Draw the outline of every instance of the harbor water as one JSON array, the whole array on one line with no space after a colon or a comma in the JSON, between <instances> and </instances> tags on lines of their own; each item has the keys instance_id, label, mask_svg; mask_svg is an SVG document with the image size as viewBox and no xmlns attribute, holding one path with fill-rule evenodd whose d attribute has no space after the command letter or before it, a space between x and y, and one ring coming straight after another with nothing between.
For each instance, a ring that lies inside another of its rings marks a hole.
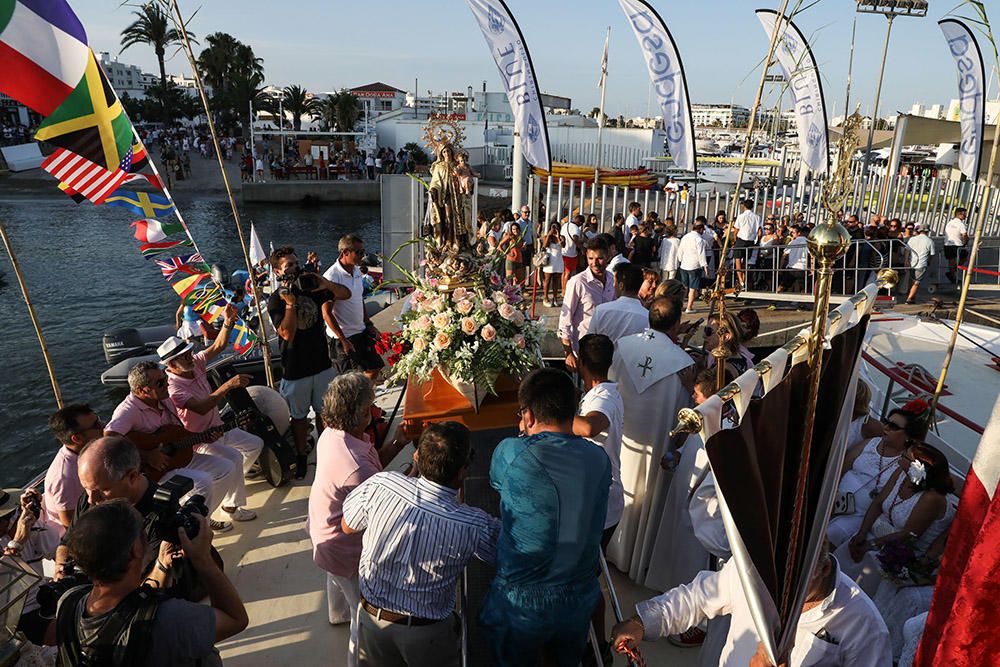
<instances>
[{"instance_id":1,"label":"harbor water","mask_svg":"<svg viewBox=\"0 0 1000 667\"><path fill-rule=\"evenodd\" d=\"M106 421L124 393L101 385L99 375L106 367L101 342L104 331L125 326L152 326L172 323L178 300L152 261L143 258L129 225L135 217L121 209L76 204L58 193L54 196L0 197L0 218L7 228L45 334L65 403L88 402ZM0 270L7 274L0 286L0 314L4 323L0 344L0 483L5 487L20 486L46 467L58 445L48 429L48 418L56 407L38 343L6 253L0 253ZM361 235L368 251L381 252L379 205L252 205L241 208L246 231L254 221L265 250L269 244L295 246L303 263L308 250L316 250L325 268L336 259L337 241L347 232ZM229 205L223 198L194 198L178 202L195 240L208 263L223 263L229 272L243 268L242 252Z\"/></svg>"}]
</instances>

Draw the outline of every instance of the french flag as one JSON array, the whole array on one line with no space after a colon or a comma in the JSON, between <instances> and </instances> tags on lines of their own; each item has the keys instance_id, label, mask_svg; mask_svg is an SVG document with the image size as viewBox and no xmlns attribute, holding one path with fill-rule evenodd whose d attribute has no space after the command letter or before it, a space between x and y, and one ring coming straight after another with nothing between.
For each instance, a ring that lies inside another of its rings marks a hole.
<instances>
[{"instance_id":1,"label":"french flag","mask_svg":"<svg viewBox=\"0 0 1000 667\"><path fill-rule=\"evenodd\" d=\"M914 666L985 667L997 665L1000 658L1000 632L997 625L1000 614L1000 495L997 488L1000 483L1000 400L998 400L982 437L964 486L958 510L951 527L939 572L931 606Z\"/></svg>"},{"instance_id":2,"label":"french flag","mask_svg":"<svg viewBox=\"0 0 1000 667\"><path fill-rule=\"evenodd\" d=\"M0 0L0 78L0 90L44 116L48 116L64 101L80 82L88 62L89 49L84 27L65 0Z\"/></svg>"}]
</instances>

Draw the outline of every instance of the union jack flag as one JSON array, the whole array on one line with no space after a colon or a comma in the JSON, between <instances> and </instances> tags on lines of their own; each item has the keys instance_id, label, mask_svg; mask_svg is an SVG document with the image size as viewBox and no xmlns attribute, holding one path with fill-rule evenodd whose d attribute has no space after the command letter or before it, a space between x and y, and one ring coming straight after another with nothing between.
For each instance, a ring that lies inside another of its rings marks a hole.
<instances>
[{"instance_id":1,"label":"union jack flag","mask_svg":"<svg viewBox=\"0 0 1000 667\"><path fill-rule=\"evenodd\" d=\"M170 280L180 274L194 275L208 272L210 269L200 253L192 253L194 254L176 256L165 259L155 259L154 262L160 269L165 279Z\"/></svg>"}]
</instances>

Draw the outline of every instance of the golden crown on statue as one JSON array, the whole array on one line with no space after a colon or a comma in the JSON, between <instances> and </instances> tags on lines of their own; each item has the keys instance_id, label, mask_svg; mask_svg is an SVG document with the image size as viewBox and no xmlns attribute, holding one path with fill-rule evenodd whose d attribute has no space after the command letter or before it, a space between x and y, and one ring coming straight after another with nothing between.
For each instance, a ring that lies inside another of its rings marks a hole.
<instances>
[{"instance_id":1,"label":"golden crown on statue","mask_svg":"<svg viewBox=\"0 0 1000 667\"><path fill-rule=\"evenodd\" d=\"M466 137L463 128L458 120L451 118L432 116L424 127L424 140L426 146L433 149L437 155L443 146L450 145L458 152L462 147L462 143Z\"/></svg>"}]
</instances>

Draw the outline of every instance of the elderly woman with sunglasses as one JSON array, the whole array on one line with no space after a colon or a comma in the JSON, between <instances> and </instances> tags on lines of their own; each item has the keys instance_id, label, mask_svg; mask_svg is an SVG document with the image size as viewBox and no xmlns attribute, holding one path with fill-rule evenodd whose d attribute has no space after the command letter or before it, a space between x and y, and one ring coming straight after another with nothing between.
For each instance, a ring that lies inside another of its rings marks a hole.
<instances>
[{"instance_id":1,"label":"elderly woman with sunglasses","mask_svg":"<svg viewBox=\"0 0 1000 667\"><path fill-rule=\"evenodd\" d=\"M881 580L880 567L876 556L884 545L899 541L909 541L915 558L922 558L931 546L949 527L957 505L947 497L955 490L947 459L941 451L930 445L918 442L902 456L898 466L883 489L873 500L858 531L851 540L836 550L843 572L856 581L869 596L873 596Z\"/></svg>"},{"instance_id":2,"label":"elderly woman with sunglasses","mask_svg":"<svg viewBox=\"0 0 1000 667\"><path fill-rule=\"evenodd\" d=\"M839 547L857 533L874 498L884 490L900 465L901 457L914 443L923 439L927 434L929 408L923 400L914 400L899 408L892 410L883 421L881 437L873 437L851 448L845 456L833 517L828 525L828 538L835 547Z\"/></svg>"},{"instance_id":3,"label":"elderly woman with sunglasses","mask_svg":"<svg viewBox=\"0 0 1000 667\"><path fill-rule=\"evenodd\" d=\"M719 346L720 338L726 354L725 362L727 373L737 377L748 370L752 365L753 361L752 353L749 357L743 355L743 344L746 334L744 327L740 321L730 312L726 312L724 316L725 320L724 326L720 326L717 312L711 315L704 329L704 337L705 367L713 368L717 360L713 351Z\"/></svg>"}]
</instances>

